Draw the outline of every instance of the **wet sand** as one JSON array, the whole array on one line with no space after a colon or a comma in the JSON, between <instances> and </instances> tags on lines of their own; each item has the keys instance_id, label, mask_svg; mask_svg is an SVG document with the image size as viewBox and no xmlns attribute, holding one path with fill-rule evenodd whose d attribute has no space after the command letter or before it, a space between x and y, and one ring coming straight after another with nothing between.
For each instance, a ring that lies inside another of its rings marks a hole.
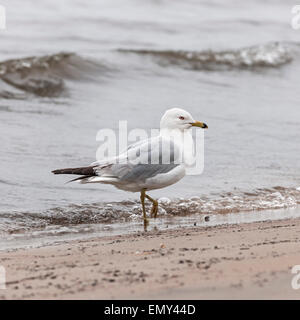
<instances>
[{"instance_id":1,"label":"wet sand","mask_svg":"<svg viewBox=\"0 0 300 320\"><path fill-rule=\"evenodd\" d=\"M290 220L272 221L210 227L181 228L176 230L156 231L145 233L90 239L31 249L19 249L12 252L0 252L0 264L5 266L7 275L7 290L0 290L0 299L300 299L300 290L293 290L291 286L292 275L291 268L300 262L300 219L288 219Z\"/></svg>"}]
</instances>

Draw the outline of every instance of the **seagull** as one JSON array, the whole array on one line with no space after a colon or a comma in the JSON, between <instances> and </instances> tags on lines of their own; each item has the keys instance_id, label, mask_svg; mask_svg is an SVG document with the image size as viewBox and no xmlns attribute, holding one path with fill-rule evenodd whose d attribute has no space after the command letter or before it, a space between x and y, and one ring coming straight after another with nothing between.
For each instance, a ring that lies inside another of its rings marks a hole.
<instances>
[{"instance_id":1,"label":"seagull","mask_svg":"<svg viewBox=\"0 0 300 320\"><path fill-rule=\"evenodd\" d=\"M58 169L51 172L55 174L71 174L80 176L68 182L76 181L83 184L90 183L99 183L112 185L119 189L132 192L139 192L142 207L144 226L145 232L149 223L147 217L145 207L145 199L148 199L152 204L150 216L156 218L158 211L158 201L146 194L150 190L164 188L177 182L185 176L188 163L190 163L194 147L194 142L190 130L192 127L209 128L206 124L199 121L195 121L189 112L179 108L173 108L166 111L162 117L160 123L160 131L158 136L136 142L128 147L127 150L112 158L97 161L86 167Z\"/></svg>"}]
</instances>

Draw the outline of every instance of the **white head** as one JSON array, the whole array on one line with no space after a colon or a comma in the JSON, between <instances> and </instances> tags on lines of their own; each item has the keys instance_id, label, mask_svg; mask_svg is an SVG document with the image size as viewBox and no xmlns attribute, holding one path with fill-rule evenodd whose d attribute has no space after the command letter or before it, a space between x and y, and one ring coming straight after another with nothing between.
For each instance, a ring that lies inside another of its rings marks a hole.
<instances>
[{"instance_id":1,"label":"white head","mask_svg":"<svg viewBox=\"0 0 300 320\"><path fill-rule=\"evenodd\" d=\"M206 124L202 122L196 121L193 118L190 113L182 109L178 108L173 108L168 110L167 110L161 119L160 124L160 129L178 129L183 131L183 130L191 128L192 126L204 128L208 128Z\"/></svg>"}]
</instances>

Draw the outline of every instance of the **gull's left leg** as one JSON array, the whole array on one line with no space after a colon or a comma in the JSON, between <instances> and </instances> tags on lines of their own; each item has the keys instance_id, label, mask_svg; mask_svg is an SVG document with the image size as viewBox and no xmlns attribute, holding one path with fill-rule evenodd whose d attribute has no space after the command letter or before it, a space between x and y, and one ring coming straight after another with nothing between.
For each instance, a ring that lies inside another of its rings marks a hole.
<instances>
[{"instance_id":1,"label":"gull's left leg","mask_svg":"<svg viewBox=\"0 0 300 320\"><path fill-rule=\"evenodd\" d=\"M155 217L157 217L158 209L158 201L149 196L150 195L145 194L145 197L152 202L153 205L151 211L151 217L157 218Z\"/></svg>"},{"instance_id":2,"label":"gull's left leg","mask_svg":"<svg viewBox=\"0 0 300 320\"><path fill-rule=\"evenodd\" d=\"M141 193L140 198L142 206L143 213L144 225L144 231L147 231L147 227L149 223L149 222L146 215L145 204L145 196L146 198L145 190L142 190Z\"/></svg>"}]
</instances>

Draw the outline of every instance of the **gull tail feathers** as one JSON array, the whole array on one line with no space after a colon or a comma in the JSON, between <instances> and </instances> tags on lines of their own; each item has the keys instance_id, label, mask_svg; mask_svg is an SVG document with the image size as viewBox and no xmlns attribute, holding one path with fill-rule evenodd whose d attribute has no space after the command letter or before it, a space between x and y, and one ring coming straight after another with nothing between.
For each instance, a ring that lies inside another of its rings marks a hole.
<instances>
[{"instance_id":1,"label":"gull tail feathers","mask_svg":"<svg viewBox=\"0 0 300 320\"><path fill-rule=\"evenodd\" d=\"M76 179L71 180L70 182L78 180L76 181L78 181L83 184L88 183L102 183L111 184L115 183L119 181L118 178L114 177L106 176L84 176Z\"/></svg>"},{"instance_id":2,"label":"gull tail feathers","mask_svg":"<svg viewBox=\"0 0 300 320\"><path fill-rule=\"evenodd\" d=\"M70 174L79 175L90 176L94 176L96 175L94 169L95 166L88 166L88 167L70 168L61 169L53 170L52 173L57 174Z\"/></svg>"},{"instance_id":3,"label":"gull tail feathers","mask_svg":"<svg viewBox=\"0 0 300 320\"><path fill-rule=\"evenodd\" d=\"M66 184L73 182L77 182L76 181L80 183L88 183L84 181L88 181L86 180L92 176L81 176L76 178L71 180L70 180L65 183Z\"/></svg>"},{"instance_id":4,"label":"gull tail feathers","mask_svg":"<svg viewBox=\"0 0 300 320\"><path fill-rule=\"evenodd\" d=\"M114 176L108 175L104 175L102 176L98 175L95 169L96 166L87 166L89 167L69 168L53 170L52 173L57 174L69 174L80 175L80 177L78 177L67 182L68 183L72 182L76 182L76 181L83 184L88 183L108 183L108 184L117 182L118 178Z\"/></svg>"}]
</instances>

